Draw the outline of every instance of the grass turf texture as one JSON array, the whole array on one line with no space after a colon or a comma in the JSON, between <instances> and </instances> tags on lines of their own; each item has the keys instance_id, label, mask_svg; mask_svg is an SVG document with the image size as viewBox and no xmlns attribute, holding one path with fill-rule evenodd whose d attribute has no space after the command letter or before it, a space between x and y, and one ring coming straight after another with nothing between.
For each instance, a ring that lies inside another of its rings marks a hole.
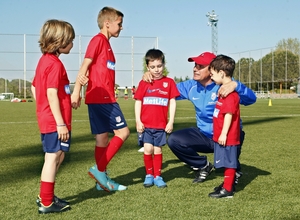
<instances>
[{"instance_id":1,"label":"grass turf texture","mask_svg":"<svg viewBox=\"0 0 300 220\"><path fill-rule=\"evenodd\" d=\"M204 183L192 184L193 173L176 158L166 145L163 149L163 166L162 175L168 186L164 190L156 187L144 188L142 183L145 175L143 163L143 154L138 152L137 139L134 116L134 101L130 99L126 101L119 99L120 104L132 133L121 149L108 166L111 178L118 182L129 186L127 191L109 193L95 190L95 182L88 176L87 171L94 163L94 139L90 132L86 105L82 106L79 110L73 111L73 125L71 150L66 156L57 176L55 191L56 195L71 202L72 211L58 214L39 215L35 201L39 191L40 174L43 163L43 155L35 113L35 103L20 103L0 102L0 186L0 219L143 219L284 219L300 219L299 176L299 158L300 152L299 143L300 99L280 100L272 100L272 106L268 106L269 99L259 99L256 104L247 107L241 106L241 114L246 135L241 157L243 175L237 188L237 192L232 199L214 199L207 197L213 188L223 181L223 173L215 170ZM188 101L178 101L174 130L195 126L194 109ZM213 162L213 154L208 154L209 161Z\"/></svg>"}]
</instances>

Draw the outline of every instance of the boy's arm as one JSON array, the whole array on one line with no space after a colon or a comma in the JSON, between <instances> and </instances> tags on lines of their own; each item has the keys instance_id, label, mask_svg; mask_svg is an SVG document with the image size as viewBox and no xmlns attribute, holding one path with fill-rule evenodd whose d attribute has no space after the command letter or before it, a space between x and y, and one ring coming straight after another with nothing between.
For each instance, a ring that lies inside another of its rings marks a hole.
<instances>
[{"instance_id":1,"label":"boy's arm","mask_svg":"<svg viewBox=\"0 0 300 220\"><path fill-rule=\"evenodd\" d=\"M141 121L141 117L140 119L141 114L141 110L142 102L141 100L136 100L135 105L135 114L136 124L136 128L138 133L142 133L144 130L144 126L142 122Z\"/></svg>"},{"instance_id":2,"label":"boy's arm","mask_svg":"<svg viewBox=\"0 0 300 220\"><path fill-rule=\"evenodd\" d=\"M60 139L62 141L67 141L69 138L69 132L65 123L62 116L60 107L59 103L59 99L57 93L57 89L55 88L48 88L47 91L47 96L51 111L53 115L56 122L57 127L58 139Z\"/></svg>"},{"instance_id":3,"label":"boy's arm","mask_svg":"<svg viewBox=\"0 0 300 220\"><path fill-rule=\"evenodd\" d=\"M173 125L175 117L176 107L176 102L175 98L171 98L173 99L170 99L169 112L169 120L166 126L165 130L167 133L171 133L173 129Z\"/></svg>"},{"instance_id":4,"label":"boy's arm","mask_svg":"<svg viewBox=\"0 0 300 220\"><path fill-rule=\"evenodd\" d=\"M221 145L226 146L227 135L232 121L232 114L230 113L226 113L224 117L224 120L222 130L218 140L218 143Z\"/></svg>"},{"instance_id":5,"label":"boy's arm","mask_svg":"<svg viewBox=\"0 0 300 220\"><path fill-rule=\"evenodd\" d=\"M78 75L75 84L73 92L71 96L71 103L73 108L76 109L79 107L80 107L80 94L82 87L81 82L80 84L80 79L83 75L83 77L87 77L88 73L88 71L89 67L92 62L92 59L86 58L84 58L83 62L78 73Z\"/></svg>"},{"instance_id":6,"label":"boy's arm","mask_svg":"<svg viewBox=\"0 0 300 220\"><path fill-rule=\"evenodd\" d=\"M36 100L36 95L35 88L32 84L31 89L31 91L34 99Z\"/></svg>"}]
</instances>

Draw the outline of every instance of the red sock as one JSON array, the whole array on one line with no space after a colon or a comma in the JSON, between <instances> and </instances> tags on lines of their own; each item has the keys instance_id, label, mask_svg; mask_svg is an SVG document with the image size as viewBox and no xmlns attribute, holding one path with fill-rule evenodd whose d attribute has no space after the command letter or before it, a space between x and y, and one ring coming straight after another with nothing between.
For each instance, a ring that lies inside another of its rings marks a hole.
<instances>
[{"instance_id":1,"label":"red sock","mask_svg":"<svg viewBox=\"0 0 300 220\"><path fill-rule=\"evenodd\" d=\"M153 160L152 155L148 155L144 154L144 163L147 176L149 174L153 175Z\"/></svg>"},{"instance_id":2,"label":"red sock","mask_svg":"<svg viewBox=\"0 0 300 220\"><path fill-rule=\"evenodd\" d=\"M232 168L225 168L224 175L224 180L223 189L224 187L227 191L231 191L232 189L233 183L234 185L235 175L236 169Z\"/></svg>"},{"instance_id":3,"label":"red sock","mask_svg":"<svg viewBox=\"0 0 300 220\"><path fill-rule=\"evenodd\" d=\"M162 154L154 154L153 162L154 172L154 177L160 176L161 175L162 161Z\"/></svg>"},{"instance_id":4,"label":"red sock","mask_svg":"<svg viewBox=\"0 0 300 220\"><path fill-rule=\"evenodd\" d=\"M100 163L102 155L104 155L106 151L107 147L101 147L95 146L95 154L94 152L95 161L97 165L98 168L101 163L101 161Z\"/></svg>"},{"instance_id":5,"label":"red sock","mask_svg":"<svg viewBox=\"0 0 300 220\"><path fill-rule=\"evenodd\" d=\"M118 136L114 136L110 141L107 147L105 152L101 157L99 161L99 163L97 163L98 169L99 171L104 172L106 169L107 165L113 157L118 151L121 147L124 141L120 138Z\"/></svg>"},{"instance_id":6,"label":"red sock","mask_svg":"<svg viewBox=\"0 0 300 220\"><path fill-rule=\"evenodd\" d=\"M54 188L55 182L47 182L41 181L40 186L40 195L39 195L41 199L41 203L45 206L49 206L53 201L54 193Z\"/></svg>"}]
</instances>

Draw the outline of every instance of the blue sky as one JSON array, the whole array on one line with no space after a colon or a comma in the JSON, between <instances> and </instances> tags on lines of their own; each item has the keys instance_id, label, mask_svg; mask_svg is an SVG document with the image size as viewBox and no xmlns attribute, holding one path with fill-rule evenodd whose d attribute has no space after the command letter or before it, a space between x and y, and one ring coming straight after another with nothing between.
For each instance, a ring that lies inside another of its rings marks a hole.
<instances>
[{"instance_id":1,"label":"blue sky","mask_svg":"<svg viewBox=\"0 0 300 220\"><path fill-rule=\"evenodd\" d=\"M230 55L236 60L240 57L252 57L257 60L263 55L270 52L271 48L276 46L279 41L283 39L300 37L300 29L298 25L300 18L300 0L253 0L249 1L233 0L216 0L212 1L206 0L153 0L149 1L137 0L86 0L82 1L66 0L1 0L0 5L0 78L14 79L19 77L23 78L22 71L13 72L4 70L15 67L20 70L24 67L22 54L6 54L2 51L14 50L23 51L22 42L24 38L17 36L1 36L1 34L38 34L41 27L46 20L52 18L65 20L71 23L74 27L76 35L85 35L92 36L99 32L96 21L99 10L105 6L115 7L124 13L123 30L119 36L150 37L158 37L158 47L165 53L170 77L179 77L192 76L193 64L186 61L189 56L196 56L203 52L212 50L211 35L211 27L207 26L208 20L206 14L214 10L218 17L218 53ZM116 54L129 53L125 56L117 55L117 73L116 81L121 86L137 84L141 77L142 55L155 44L154 38L141 38L134 48L135 52L141 55L134 59L134 76L132 81L132 72L130 71L132 59L127 55L131 53L130 38L120 39L111 39L112 46ZM62 55L61 58L69 71L69 79L74 82L79 66L79 60L78 55ZM26 65L28 69L34 69L40 54L27 59ZM34 43L29 43L27 50L39 51L38 44L34 38ZM33 77L34 71L27 71L27 79L29 80ZM78 51L78 45L75 45L72 51ZM21 42L15 43L15 37ZM87 47L83 45L83 53ZM13 56L20 56L14 60ZM88 42L89 36L84 40Z\"/></svg>"}]
</instances>

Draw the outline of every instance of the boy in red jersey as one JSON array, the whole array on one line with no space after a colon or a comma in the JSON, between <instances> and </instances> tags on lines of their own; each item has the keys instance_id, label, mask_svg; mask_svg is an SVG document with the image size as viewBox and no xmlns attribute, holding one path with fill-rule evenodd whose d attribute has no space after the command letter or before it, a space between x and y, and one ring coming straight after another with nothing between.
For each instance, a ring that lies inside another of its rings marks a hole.
<instances>
[{"instance_id":1,"label":"boy in red jersey","mask_svg":"<svg viewBox=\"0 0 300 220\"><path fill-rule=\"evenodd\" d=\"M215 188L215 191L209 194L210 197L215 198L231 198L235 192L233 188L236 170L238 163L238 148L240 144L240 112L239 105L240 99L238 93L234 91L225 97L220 96L217 101L213 115L213 123L214 157L214 164L215 168L224 168L224 181L220 186ZM211 73L211 78L217 85L225 85L231 82L235 66L235 61L230 57L223 55L219 55L209 64L209 69Z\"/></svg>"},{"instance_id":2,"label":"boy in red jersey","mask_svg":"<svg viewBox=\"0 0 300 220\"><path fill-rule=\"evenodd\" d=\"M121 147L130 134L128 127L122 112L115 98L115 57L109 41L110 37L118 37L122 29L123 13L111 7L105 7L98 13L98 25L100 29L100 33L93 37L89 43L83 62L79 71L72 96L72 108L77 109L80 105L80 92L82 87L81 78L85 78L88 76L89 83L88 84L85 98L85 102L88 106L89 115L91 130L96 137L95 153L94 153L96 164L89 169L89 175L97 181L96 188L100 190L113 191L125 190L127 187L119 184L110 179L107 174L106 169L109 162ZM114 136L109 142L109 132L113 132Z\"/></svg>"},{"instance_id":3,"label":"boy in red jersey","mask_svg":"<svg viewBox=\"0 0 300 220\"><path fill-rule=\"evenodd\" d=\"M148 71L152 74L154 80L152 83L148 83L141 80L136 91L134 98L136 99L135 106L136 127L139 137L139 144L144 147L144 163L146 171L146 175L144 183L145 188L155 185L160 188L163 188L167 186L162 177L161 178L162 158L162 146L166 144L166 133L172 133L176 107L175 98L180 95L173 79L163 76L163 72L165 63L165 58L163 53L157 49L151 49L145 54L145 59ZM168 119L168 107L169 109L169 122Z\"/></svg>"},{"instance_id":4,"label":"boy in red jersey","mask_svg":"<svg viewBox=\"0 0 300 220\"><path fill-rule=\"evenodd\" d=\"M133 100L134 98L134 96L136 92L136 87L134 85L131 89L132 97Z\"/></svg>"},{"instance_id":5,"label":"boy in red jersey","mask_svg":"<svg viewBox=\"0 0 300 220\"><path fill-rule=\"evenodd\" d=\"M39 207L37 212L44 214L54 212L62 212L70 209L69 203L55 196L54 193L55 177L60 165L63 161L65 153L69 151L71 134L71 105L69 80L64 66L58 57L61 53L68 54L73 46L73 41L75 34L73 27L68 23L64 21L54 20L48 20L43 26L40 33L39 45L43 54L38 63L32 85L31 89L36 102L36 108L37 116L45 158L43 168L41 174L40 193L36 202Z\"/></svg>"}]
</instances>

